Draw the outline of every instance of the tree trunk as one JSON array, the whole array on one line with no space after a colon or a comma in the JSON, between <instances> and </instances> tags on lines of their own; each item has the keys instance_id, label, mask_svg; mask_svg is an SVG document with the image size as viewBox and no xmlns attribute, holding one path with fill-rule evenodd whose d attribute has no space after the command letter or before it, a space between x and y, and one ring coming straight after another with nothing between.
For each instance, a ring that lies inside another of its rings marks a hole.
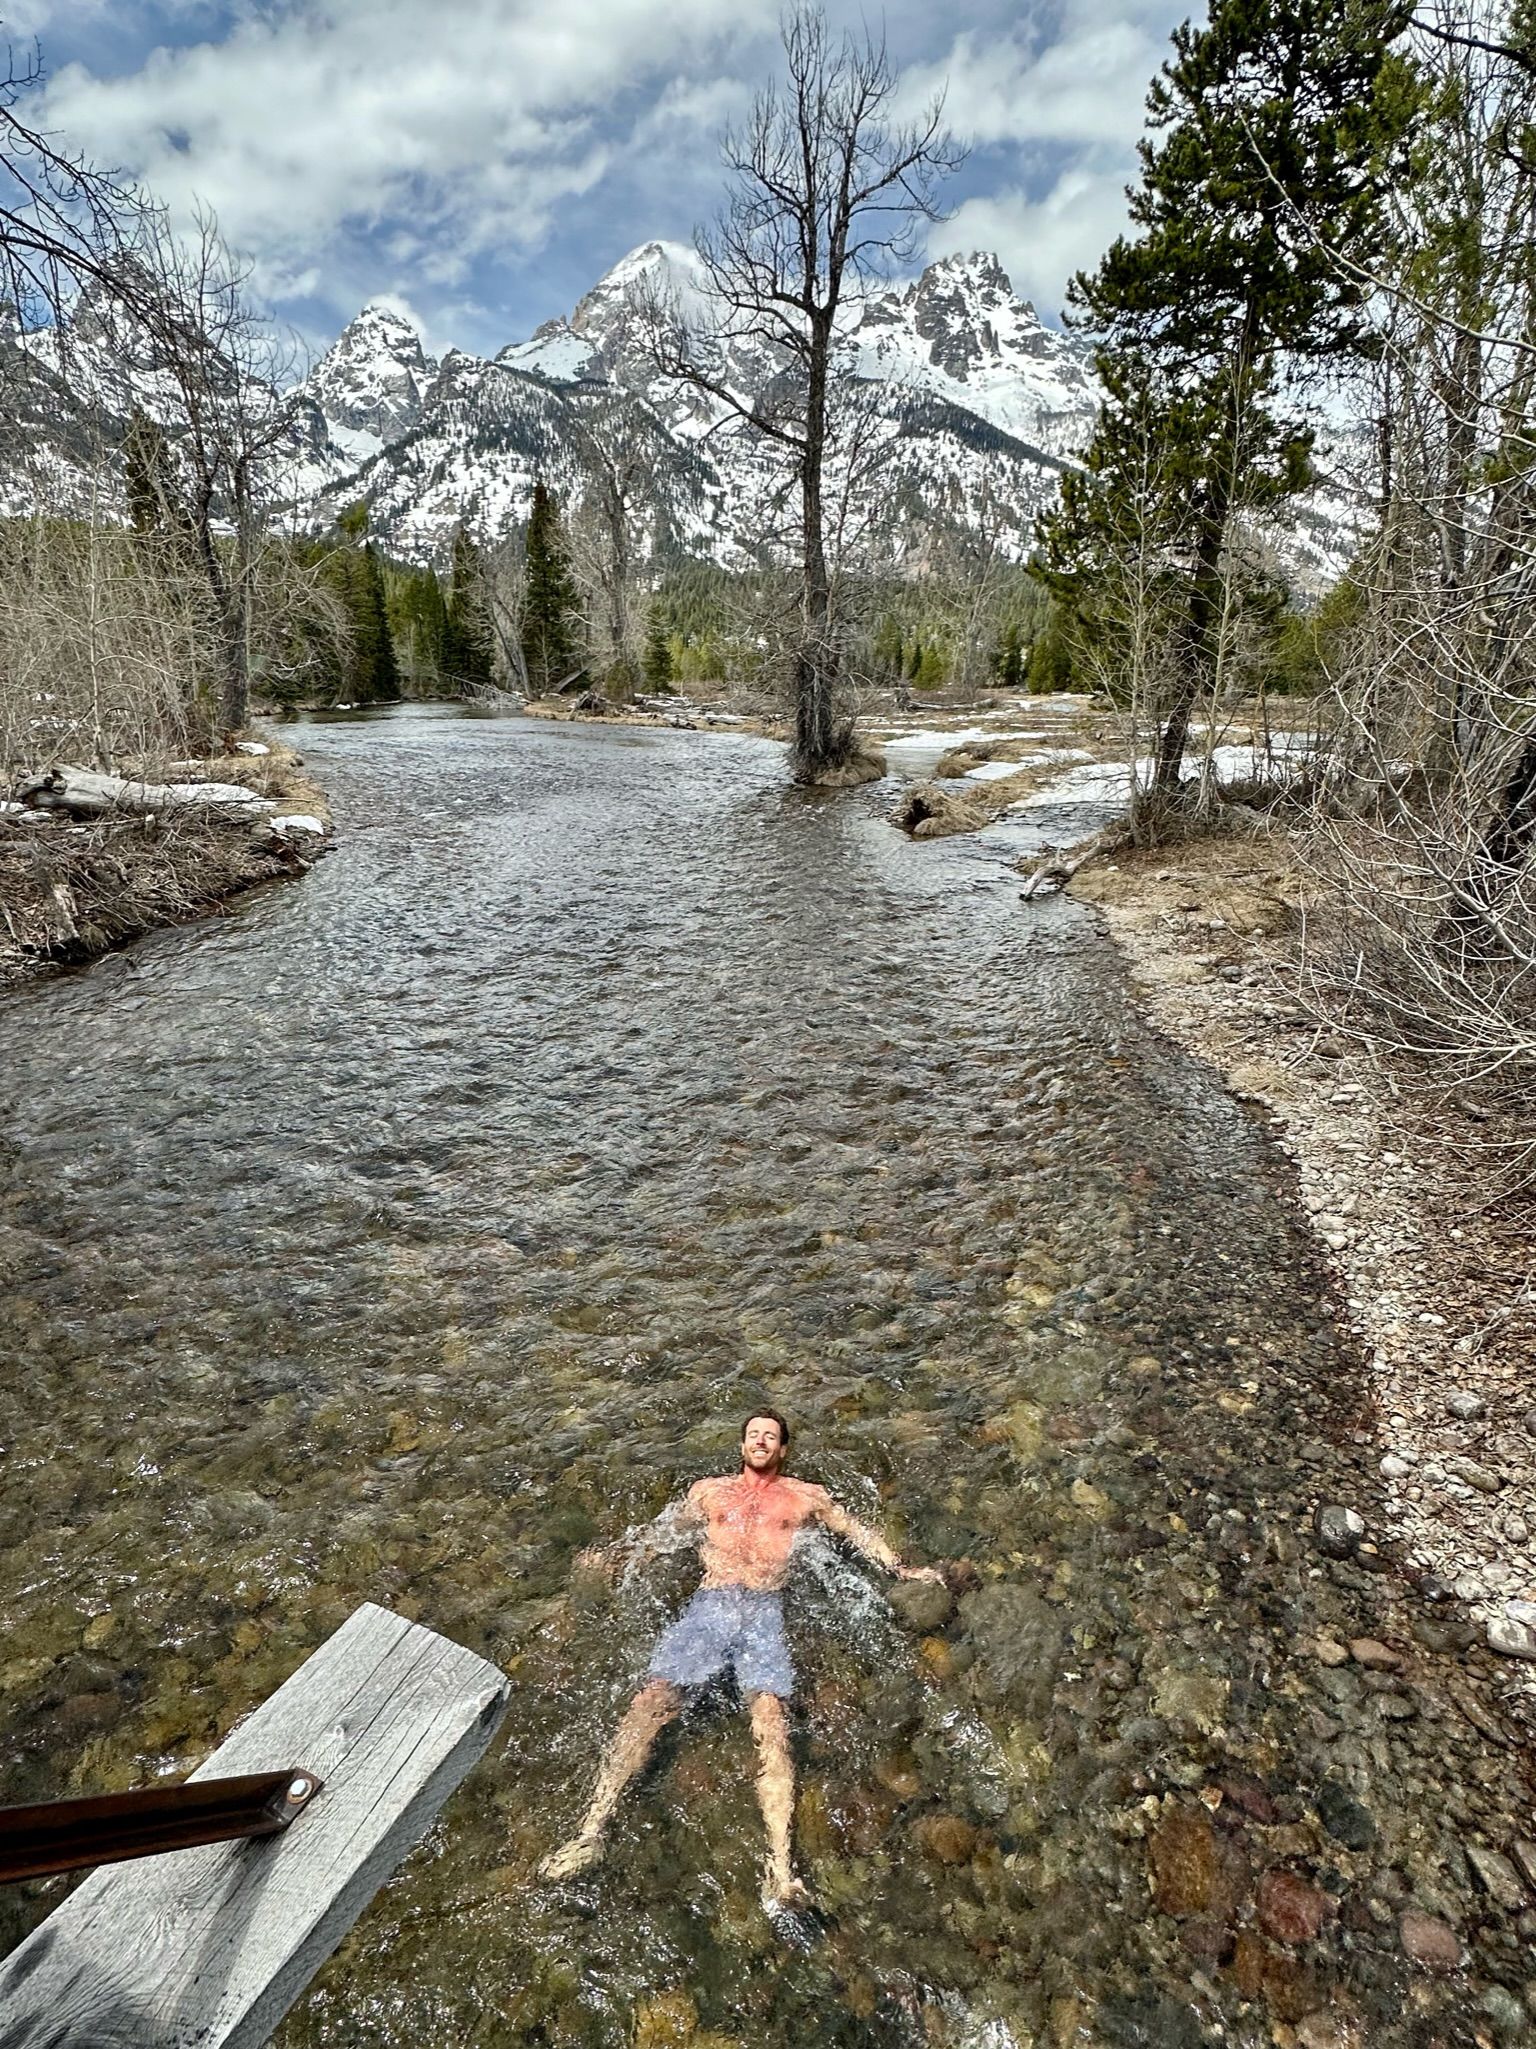
<instances>
[{"instance_id":1,"label":"tree trunk","mask_svg":"<svg viewBox=\"0 0 1536 2049\"><path fill-rule=\"evenodd\" d=\"M1152 786L1154 796L1163 800L1177 795L1193 711L1205 679L1210 629L1216 610L1225 519L1225 504L1208 503L1202 522L1189 605L1179 636L1175 695L1160 735ZM1219 490L1211 495L1218 501L1226 495Z\"/></svg>"},{"instance_id":2,"label":"tree trunk","mask_svg":"<svg viewBox=\"0 0 1536 2049\"><path fill-rule=\"evenodd\" d=\"M795 719L792 759L796 780L810 782L822 771L838 766L843 750L836 723L837 661L832 625L831 588L825 550L823 484L830 322L818 322L813 335L808 371L805 443L801 463L803 550L802 634L794 665Z\"/></svg>"}]
</instances>

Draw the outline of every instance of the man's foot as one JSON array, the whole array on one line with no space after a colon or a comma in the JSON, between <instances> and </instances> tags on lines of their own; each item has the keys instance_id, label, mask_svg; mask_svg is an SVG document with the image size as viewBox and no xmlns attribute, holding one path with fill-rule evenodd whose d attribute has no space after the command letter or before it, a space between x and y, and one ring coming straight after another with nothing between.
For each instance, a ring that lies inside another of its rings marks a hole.
<instances>
[{"instance_id":1,"label":"man's foot","mask_svg":"<svg viewBox=\"0 0 1536 2049\"><path fill-rule=\"evenodd\" d=\"M813 1896L804 1882L790 1872L778 1872L770 1869L766 1875L761 1899L766 1911L781 1909L807 1911L813 1909L815 1904Z\"/></svg>"},{"instance_id":2,"label":"man's foot","mask_svg":"<svg viewBox=\"0 0 1536 2049\"><path fill-rule=\"evenodd\" d=\"M547 1856L538 1867L540 1877L550 1881L560 1881L580 1875L602 1861L603 1847L600 1837L579 1834Z\"/></svg>"}]
</instances>

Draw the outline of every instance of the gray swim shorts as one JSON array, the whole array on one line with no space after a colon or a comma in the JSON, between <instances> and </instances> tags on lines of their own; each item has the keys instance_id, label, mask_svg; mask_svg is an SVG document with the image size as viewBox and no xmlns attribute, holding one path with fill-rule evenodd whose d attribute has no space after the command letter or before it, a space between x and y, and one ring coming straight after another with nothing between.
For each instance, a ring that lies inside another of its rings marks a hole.
<instances>
[{"instance_id":1,"label":"gray swim shorts","mask_svg":"<svg viewBox=\"0 0 1536 2049\"><path fill-rule=\"evenodd\" d=\"M781 1596L776 1592L737 1587L701 1589L655 1645L646 1676L682 1687L700 1686L731 1665L742 1694L763 1692L788 1700L794 1689L794 1673L784 1632Z\"/></svg>"}]
</instances>

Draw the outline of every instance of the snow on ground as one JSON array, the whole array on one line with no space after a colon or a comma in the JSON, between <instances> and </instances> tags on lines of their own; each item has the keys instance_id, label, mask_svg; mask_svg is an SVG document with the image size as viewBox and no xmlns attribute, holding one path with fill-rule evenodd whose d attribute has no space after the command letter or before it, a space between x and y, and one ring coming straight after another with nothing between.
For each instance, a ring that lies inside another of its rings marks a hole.
<instances>
[{"instance_id":1,"label":"snow on ground","mask_svg":"<svg viewBox=\"0 0 1536 2049\"><path fill-rule=\"evenodd\" d=\"M1132 787L1132 764L1084 760L1009 807L1013 811L1061 808L1089 804L1119 807L1129 801ZM1293 774L1308 746L1300 735L1277 736L1290 760L1280 760L1260 746L1230 745L1212 748L1209 759L1211 771L1218 783L1285 781ZM1150 781L1155 766L1152 757L1141 757L1134 765L1137 780L1144 785ZM1205 757L1185 756L1186 781L1191 767L1198 771Z\"/></svg>"}]
</instances>

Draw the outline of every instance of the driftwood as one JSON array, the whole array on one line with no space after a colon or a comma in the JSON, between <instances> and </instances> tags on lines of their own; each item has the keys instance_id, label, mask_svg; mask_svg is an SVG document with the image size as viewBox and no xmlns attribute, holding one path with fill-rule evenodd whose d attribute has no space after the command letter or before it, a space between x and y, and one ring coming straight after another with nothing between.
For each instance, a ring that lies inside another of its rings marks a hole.
<instances>
[{"instance_id":1,"label":"driftwood","mask_svg":"<svg viewBox=\"0 0 1536 2049\"><path fill-rule=\"evenodd\" d=\"M501 1671L469 1651L372 1604L365 1604L192 1775L217 1778L302 1766L325 1782L304 1813L280 1836L183 1850L97 1870L0 1965L0 2046L16 2049L258 2049L488 1745L508 1704L509 1684Z\"/></svg>"},{"instance_id":2,"label":"driftwood","mask_svg":"<svg viewBox=\"0 0 1536 2049\"><path fill-rule=\"evenodd\" d=\"M123 809L141 815L177 812L255 820L272 812L276 805L240 784L209 782L149 783L74 767L61 767L23 780L13 793L36 808L66 811L76 816L95 816Z\"/></svg>"},{"instance_id":3,"label":"driftwood","mask_svg":"<svg viewBox=\"0 0 1536 2049\"><path fill-rule=\"evenodd\" d=\"M1123 843L1120 829L1112 828L1095 836L1062 854L1056 854L1036 867L1020 892L1021 900L1028 902L1043 894L1058 891L1085 865L1098 854L1113 851Z\"/></svg>"}]
</instances>

